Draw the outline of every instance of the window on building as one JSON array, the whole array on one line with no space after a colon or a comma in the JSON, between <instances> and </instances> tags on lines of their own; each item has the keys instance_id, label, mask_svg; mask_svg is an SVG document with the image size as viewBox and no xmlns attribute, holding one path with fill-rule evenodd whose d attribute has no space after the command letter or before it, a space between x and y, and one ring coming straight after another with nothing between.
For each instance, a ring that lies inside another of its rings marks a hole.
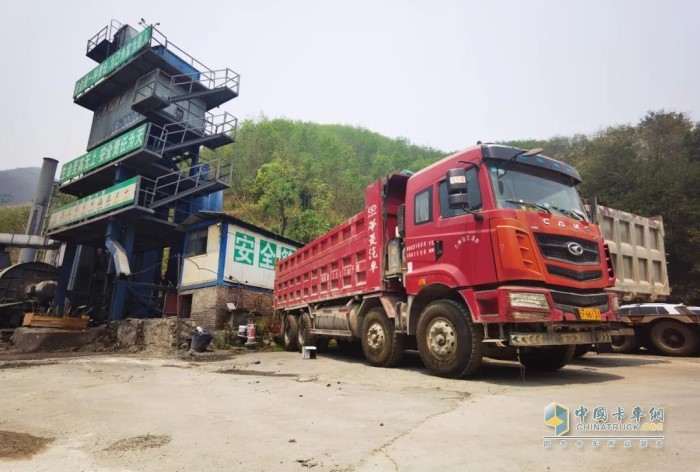
<instances>
[{"instance_id":1,"label":"window on building","mask_svg":"<svg viewBox=\"0 0 700 472\"><path fill-rule=\"evenodd\" d=\"M204 254L206 253L207 248L208 228L204 228L202 229L189 232L187 238L187 249L186 256L194 256Z\"/></svg>"},{"instance_id":2,"label":"window on building","mask_svg":"<svg viewBox=\"0 0 700 472\"><path fill-rule=\"evenodd\" d=\"M414 204L414 224L423 224L432 221L432 186L415 195Z\"/></svg>"},{"instance_id":3,"label":"window on building","mask_svg":"<svg viewBox=\"0 0 700 472\"><path fill-rule=\"evenodd\" d=\"M468 200L468 211L475 211L482 208L482 201L476 168L472 167L467 170ZM442 218L448 218L461 215L467 212L463 208L458 208L454 209L449 207L447 188L446 181L440 181L439 187L440 214Z\"/></svg>"}]
</instances>

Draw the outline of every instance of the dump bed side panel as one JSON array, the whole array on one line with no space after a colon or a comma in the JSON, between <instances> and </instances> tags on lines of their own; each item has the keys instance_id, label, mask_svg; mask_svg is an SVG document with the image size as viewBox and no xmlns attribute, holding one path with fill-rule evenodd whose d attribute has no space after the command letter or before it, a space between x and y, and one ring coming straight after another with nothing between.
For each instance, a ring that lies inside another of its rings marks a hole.
<instances>
[{"instance_id":1,"label":"dump bed side panel","mask_svg":"<svg viewBox=\"0 0 700 472\"><path fill-rule=\"evenodd\" d=\"M622 294L625 299L663 300L670 295L665 253L663 218L659 216L649 218L602 206L597 206L598 222L604 237L609 246L617 278L614 289Z\"/></svg>"},{"instance_id":2,"label":"dump bed side panel","mask_svg":"<svg viewBox=\"0 0 700 472\"><path fill-rule=\"evenodd\" d=\"M365 193L365 210L302 248L287 258L278 262L276 266L275 293L275 309L289 309L317 302L350 296L375 292L382 289L384 235L382 217L382 180L368 186Z\"/></svg>"}]
</instances>

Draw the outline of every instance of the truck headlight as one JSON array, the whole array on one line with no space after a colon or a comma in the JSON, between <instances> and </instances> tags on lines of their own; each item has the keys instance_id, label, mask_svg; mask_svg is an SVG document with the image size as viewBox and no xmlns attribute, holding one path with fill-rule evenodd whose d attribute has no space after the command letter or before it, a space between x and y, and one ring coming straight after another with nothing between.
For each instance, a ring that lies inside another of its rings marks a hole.
<instances>
[{"instance_id":1,"label":"truck headlight","mask_svg":"<svg viewBox=\"0 0 700 472\"><path fill-rule=\"evenodd\" d=\"M511 292L510 291L509 296L510 305L513 307L533 308L549 310L549 304L545 295L541 293Z\"/></svg>"}]
</instances>

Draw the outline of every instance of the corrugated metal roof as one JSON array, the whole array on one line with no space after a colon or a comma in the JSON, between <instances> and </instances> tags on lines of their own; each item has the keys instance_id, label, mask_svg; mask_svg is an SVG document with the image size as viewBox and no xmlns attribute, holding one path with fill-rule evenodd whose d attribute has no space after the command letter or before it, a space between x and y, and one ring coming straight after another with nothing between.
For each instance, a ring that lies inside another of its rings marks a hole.
<instances>
[{"instance_id":1,"label":"corrugated metal roof","mask_svg":"<svg viewBox=\"0 0 700 472\"><path fill-rule=\"evenodd\" d=\"M211 211L199 211L191 215L178 226L178 230L186 232L189 227L208 221L212 220L229 222L258 233L271 239L286 243L294 246L298 248L305 244L277 234L265 228L253 224L227 214L223 212Z\"/></svg>"}]
</instances>

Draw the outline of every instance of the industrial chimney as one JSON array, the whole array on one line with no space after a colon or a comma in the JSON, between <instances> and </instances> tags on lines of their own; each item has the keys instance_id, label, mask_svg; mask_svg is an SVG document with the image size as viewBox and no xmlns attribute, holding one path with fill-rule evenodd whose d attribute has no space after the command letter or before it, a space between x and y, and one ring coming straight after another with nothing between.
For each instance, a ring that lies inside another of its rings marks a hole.
<instances>
[{"instance_id":1,"label":"industrial chimney","mask_svg":"<svg viewBox=\"0 0 700 472\"><path fill-rule=\"evenodd\" d=\"M56 159L44 157L42 166L33 201L25 233L29 235L39 235L41 234L53 189L54 181L58 163ZM36 249L30 248L23 248L20 253L18 263L30 262L34 261L36 253Z\"/></svg>"}]
</instances>

